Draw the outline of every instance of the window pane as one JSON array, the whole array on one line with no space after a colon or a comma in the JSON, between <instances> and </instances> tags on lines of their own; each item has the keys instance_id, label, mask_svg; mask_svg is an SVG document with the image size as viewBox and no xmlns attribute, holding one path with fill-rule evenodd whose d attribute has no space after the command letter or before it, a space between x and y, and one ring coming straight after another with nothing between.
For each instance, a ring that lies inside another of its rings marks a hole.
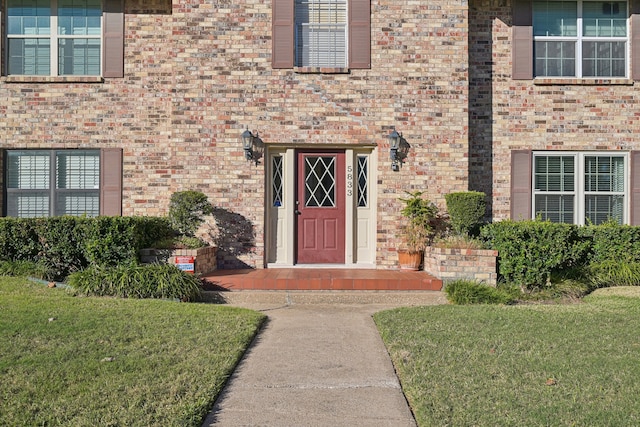
<instances>
[{"instance_id":1,"label":"window pane","mask_svg":"<svg viewBox=\"0 0 640 427\"><path fill-rule=\"evenodd\" d=\"M545 41L536 41L534 45L535 55L535 66L536 76L558 77L565 76L569 77L576 75L575 66L575 42Z\"/></svg>"},{"instance_id":2,"label":"window pane","mask_svg":"<svg viewBox=\"0 0 640 427\"><path fill-rule=\"evenodd\" d=\"M48 192L44 192L14 193L7 193L7 216L28 218L49 216L49 196Z\"/></svg>"},{"instance_id":3,"label":"window pane","mask_svg":"<svg viewBox=\"0 0 640 427\"><path fill-rule=\"evenodd\" d=\"M574 223L574 195L553 195L539 194L535 196L535 217L539 216L544 220L560 223Z\"/></svg>"},{"instance_id":4,"label":"window pane","mask_svg":"<svg viewBox=\"0 0 640 427\"><path fill-rule=\"evenodd\" d=\"M533 6L533 20L534 36L577 36L577 2L573 1L534 1Z\"/></svg>"},{"instance_id":5,"label":"window pane","mask_svg":"<svg viewBox=\"0 0 640 427\"><path fill-rule=\"evenodd\" d=\"M587 223L600 224L609 220L614 220L621 224L623 223L624 201L624 196L620 195L587 195L585 198L585 216Z\"/></svg>"},{"instance_id":6,"label":"window pane","mask_svg":"<svg viewBox=\"0 0 640 427\"><path fill-rule=\"evenodd\" d=\"M26 39L12 38L8 40L8 74L13 75L50 75L50 43L49 39Z\"/></svg>"},{"instance_id":7,"label":"window pane","mask_svg":"<svg viewBox=\"0 0 640 427\"><path fill-rule=\"evenodd\" d=\"M585 1L583 4L583 34L587 37L626 37L626 18L627 20L626 2L599 2Z\"/></svg>"},{"instance_id":8,"label":"window pane","mask_svg":"<svg viewBox=\"0 0 640 427\"><path fill-rule=\"evenodd\" d=\"M58 34L63 35L100 35L100 31L101 23L100 19L101 13L101 5L99 0L60 0L58 10Z\"/></svg>"},{"instance_id":9,"label":"window pane","mask_svg":"<svg viewBox=\"0 0 640 427\"><path fill-rule=\"evenodd\" d=\"M48 152L36 151L9 151L7 154L7 188L12 189L49 189L50 165L50 160Z\"/></svg>"},{"instance_id":10,"label":"window pane","mask_svg":"<svg viewBox=\"0 0 640 427\"><path fill-rule=\"evenodd\" d=\"M96 39L61 39L59 42L59 75L100 75L100 40Z\"/></svg>"},{"instance_id":11,"label":"window pane","mask_svg":"<svg viewBox=\"0 0 640 427\"><path fill-rule=\"evenodd\" d=\"M583 44L583 76L623 77L626 75L625 42L589 42L585 41Z\"/></svg>"},{"instance_id":12,"label":"window pane","mask_svg":"<svg viewBox=\"0 0 640 427\"><path fill-rule=\"evenodd\" d=\"M57 183L57 188L62 189L99 189L99 152L95 151L66 151L56 153Z\"/></svg>"},{"instance_id":13,"label":"window pane","mask_svg":"<svg viewBox=\"0 0 640 427\"><path fill-rule=\"evenodd\" d=\"M89 191L76 192L62 192L58 193L56 203L56 215L69 215L80 216L85 215L91 217L99 216L99 193L96 191L87 192Z\"/></svg>"},{"instance_id":14,"label":"window pane","mask_svg":"<svg viewBox=\"0 0 640 427\"><path fill-rule=\"evenodd\" d=\"M620 156L585 156L585 191L592 192L624 192L624 158Z\"/></svg>"},{"instance_id":15,"label":"window pane","mask_svg":"<svg viewBox=\"0 0 640 427\"><path fill-rule=\"evenodd\" d=\"M273 198L272 202L274 207L279 207L283 206L283 156L274 156L272 162L272 186Z\"/></svg>"},{"instance_id":16,"label":"window pane","mask_svg":"<svg viewBox=\"0 0 640 427\"><path fill-rule=\"evenodd\" d=\"M335 191L335 157L320 157L310 156L305 159L305 202L304 206L311 207L335 207L336 198Z\"/></svg>"},{"instance_id":17,"label":"window pane","mask_svg":"<svg viewBox=\"0 0 640 427\"><path fill-rule=\"evenodd\" d=\"M51 12L48 0L7 0L7 31L9 35L46 35L50 34L50 18Z\"/></svg>"},{"instance_id":18,"label":"window pane","mask_svg":"<svg viewBox=\"0 0 640 427\"><path fill-rule=\"evenodd\" d=\"M357 207L368 207L368 157L364 156L358 156L357 159Z\"/></svg>"},{"instance_id":19,"label":"window pane","mask_svg":"<svg viewBox=\"0 0 640 427\"><path fill-rule=\"evenodd\" d=\"M575 168L574 166L575 160L573 156L536 156L535 158L534 187L536 191L554 191L573 192L575 184Z\"/></svg>"},{"instance_id":20,"label":"window pane","mask_svg":"<svg viewBox=\"0 0 640 427\"><path fill-rule=\"evenodd\" d=\"M298 32L298 43L297 48L298 60L298 64L306 66L311 66L344 67L346 64L346 58L345 53L346 49L345 26L301 26Z\"/></svg>"}]
</instances>

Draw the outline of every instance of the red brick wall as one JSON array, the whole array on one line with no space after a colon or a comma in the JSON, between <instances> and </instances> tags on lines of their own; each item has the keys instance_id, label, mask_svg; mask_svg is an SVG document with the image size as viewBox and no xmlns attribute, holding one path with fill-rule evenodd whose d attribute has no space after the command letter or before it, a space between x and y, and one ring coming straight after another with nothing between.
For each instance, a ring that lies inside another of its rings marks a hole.
<instances>
[{"instance_id":1,"label":"red brick wall","mask_svg":"<svg viewBox=\"0 0 640 427\"><path fill-rule=\"evenodd\" d=\"M348 74L299 74L291 70L271 69L271 1L259 0L237 2L202 0L143 0L126 0L125 75L124 79L106 79L104 83L78 83L48 82L10 83L0 76L0 124L2 128L2 148L35 148L120 147L124 148L123 211L125 215L165 215L171 192L189 189L204 191L215 205L246 220L255 241L243 243L245 251L232 255L248 266L262 267L264 254L264 164L254 165L244 160L238 137L245 127L257 132L266 144L378 144L379 151L378 177L379 201L377 263L383 267L395 266L400 204L396 200L407 190L423 190L442 206L445 192L467 190L468 76L468 9L465 2L390 0L372 0L372 65L370 70L353 70ZM400 172L391 172L386 135L394 125L412 147Z\"/></svg>"},{"instance_id":2,"label":"red brick wall","mask_svg":"<svg viewBox=\"0 0 640 427\"><path fill-rule=\"evenodd\" d=\"M469 179L473 186L492 195L492 219L503 219L510 216L510 171L511 151L517 149L553 150L637 150L640 146L640 117L637 113L640 103L640 88L630 80L611 84L589 81L559 81L547 80L544 84L511 79L511 2L504 0L471 0L469 22L471 43L470 52L470 151L472 155Z\"/></svg>"}]
</instances>

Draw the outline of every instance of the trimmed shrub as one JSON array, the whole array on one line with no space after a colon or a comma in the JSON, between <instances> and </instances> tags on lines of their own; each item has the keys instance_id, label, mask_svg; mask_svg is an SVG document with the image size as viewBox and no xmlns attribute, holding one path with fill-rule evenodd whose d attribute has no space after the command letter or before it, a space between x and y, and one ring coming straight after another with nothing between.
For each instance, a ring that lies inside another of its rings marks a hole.
<instances>
[{"instance_id":1,"label":"trimmed shrub","mask_svg":"<svg viewBox=\"0 0 640 427\"><path fill-rule=\"evenodd\" d=\"M85 270L71 274L68 279L68 284L78 291L87 295L120 297L125 298L146 298L179 299L183 301L194 301L200 297L200 280L193 275L188 274L169 264L157 264L131 265L123 265L115 267L97 267L93 266Z\"/></svg>"},{"instance_id":2,"label":"trimmed shrub","mask_svg":"<svg viewBox=\"0 0 640 427\"><path fill-rule=\"evenodd\" d=\"M610 221L599 225L591 225L579 228L579 233L582 238L589 241L591 246L590 255L590 261L598 263L611 260L634 262L640 262L640 227L636 226L621 225L614 221Z\"/></svg>"},{"instance_id":3,"label":"trimmed shrub","mask_svg":"<svg viewBox=\"0 0 640 427\"><path fill-rule=\"evenodd\" d=\"M97 217L86 223L84 247L86 257L90 264L98 266L114 266L122 264L132 264L137 262L139 250L149 245L157 237L165 237L171 235L172 231L167 219L163 218L135 217Z\"/></svg>"},{"instance_id":4,"label":"trimmed shrub","mask_svg":"<svg viewBox=\"0 0 640 427\"><path fill-rule=\"evenodd\" d=\"M167 219L151 217L102 217L92 218L65 216L44 218L0 218L0 260L9 261L25 261L38 262L47 272L47 280L63 280L69 273L86 268L89 264L104 265L137 262L139 248L147 247L152 241L174 234Z\"/></svg>"},{"instance_id":5,"label":"trimmed shrub","mask_svg":"<svg viewBox=\"0 0 640 427\"><path fill-rule=\"evenodd\" d=\"M446 194L445 197L447 209L453 231L458 234L469 235L477 235L484 218L486 209L485 193L481 192L469 191L467 192L458 192Z\"/></svg>"},{"instance_id":6,"label":"trimmed shrub","mask_svg":"<svg viewBox=\"0 0 640 427\"><path fill-rule=\"evenodd\" d=\"M201 224L204 222L203 216L213 214L213 207L209 202L206 195L201 192L191 190L172 193L170 201L169 212L168 216L172 227L180 234L186 236L193 237Z\"/></svg>"},{"instance_id":7,"label":"trimmed shrub","mask_svg":"<svg viewBox=\"0 0 640 427\"><path fill-rule=\"evenodd\" d=\"M466 280L462 279L453 281L447 284L444 290L447 297L450 302L458 305L481 304L507 304L514 301L514 299L509 292L470 280Z\"/></svg>"},{"instance_id":8,"label":"trimmed shrub","mask_svg":"<svg viewBox=\"0 0 640 427\"><path fill-rule=\"evenodd\" d=\"M0 259L5 260L26 260L35 261L40 251L40 245L35 226L36 222L36 218L22 218L2 217L0 220Z\"/></svg>"},{"instance_id":9,"label":"trimmed shrub","mask_svg":"<svg viewBox=\"0 0 640 427\"><path fill-rule=\"evenodd\" d=\"M39 218L35 219L35 231L38 237L39 251L37 258L38 262L45 265L53 275L52 280L62 280L72 272L85 268L88 264L83 248L85 229L84 224L91 219L86 218L67 216L59 216L61 217Z\"/></svg>"},{"instance_id":10,"label":"trimmed shrub","mask_svg":"<svg viewBox=\"0 0 640 427\"><path fill-rule=\"evenodd\" d=\"M137 250L138 249L146 248L151 246L153 242L171 237L175 234L168 217L130 217L133 221L133 225L135 229L136 243Z\"/></svg>"},{"instance_id":11,"label":"trimmed shrub","mask_svg":"<svg viewBox=\"0 0 640 427\"><path fill-rule=\"evenodd\" d=\"M590 242L580 237L578 233L578 226L537 220L521 221L507 220L486 225L481 228L481 235L489 247L499 251L498 266L498 273L509 283L513 283L528 289L550 286L550 278L554 272L576 268L582 264L589 252Z\"/></svg>"}]
</instances>

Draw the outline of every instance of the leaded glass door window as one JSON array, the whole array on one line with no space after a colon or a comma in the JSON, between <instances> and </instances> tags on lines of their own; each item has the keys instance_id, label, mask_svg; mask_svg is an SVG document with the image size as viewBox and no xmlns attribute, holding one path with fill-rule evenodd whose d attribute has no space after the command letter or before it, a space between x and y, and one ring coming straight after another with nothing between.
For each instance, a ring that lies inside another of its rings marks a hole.
<instances>
[{"instance_id":1,"label":"leaded glass door window","mask_svg":"<svg viewBox=\"0 0 640 427\"><path fill-rule=\"evenodd\" d=\"M316 157L307 157L305 160L305 206L310 207L336 207L336 186L335 163L335 157L321 156Z\"/></svg>"}]
</instances>

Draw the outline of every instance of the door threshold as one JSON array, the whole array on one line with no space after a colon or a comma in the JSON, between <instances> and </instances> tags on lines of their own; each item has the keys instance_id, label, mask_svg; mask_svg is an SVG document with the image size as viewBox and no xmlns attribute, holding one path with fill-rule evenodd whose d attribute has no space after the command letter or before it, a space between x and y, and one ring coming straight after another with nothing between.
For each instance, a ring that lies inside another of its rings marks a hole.
<instances>
[{"instance_id":1,"label":"door threshold","mask_svg":"<svg viewBox=\"0 0 640 427\"><path fill-rule=\"evenodd\" d=\"M373 264L284 264L268 263L267 266L268 269L284 268L315 269L376 269L376 266Z\"/></svg>"}]
</instances>

